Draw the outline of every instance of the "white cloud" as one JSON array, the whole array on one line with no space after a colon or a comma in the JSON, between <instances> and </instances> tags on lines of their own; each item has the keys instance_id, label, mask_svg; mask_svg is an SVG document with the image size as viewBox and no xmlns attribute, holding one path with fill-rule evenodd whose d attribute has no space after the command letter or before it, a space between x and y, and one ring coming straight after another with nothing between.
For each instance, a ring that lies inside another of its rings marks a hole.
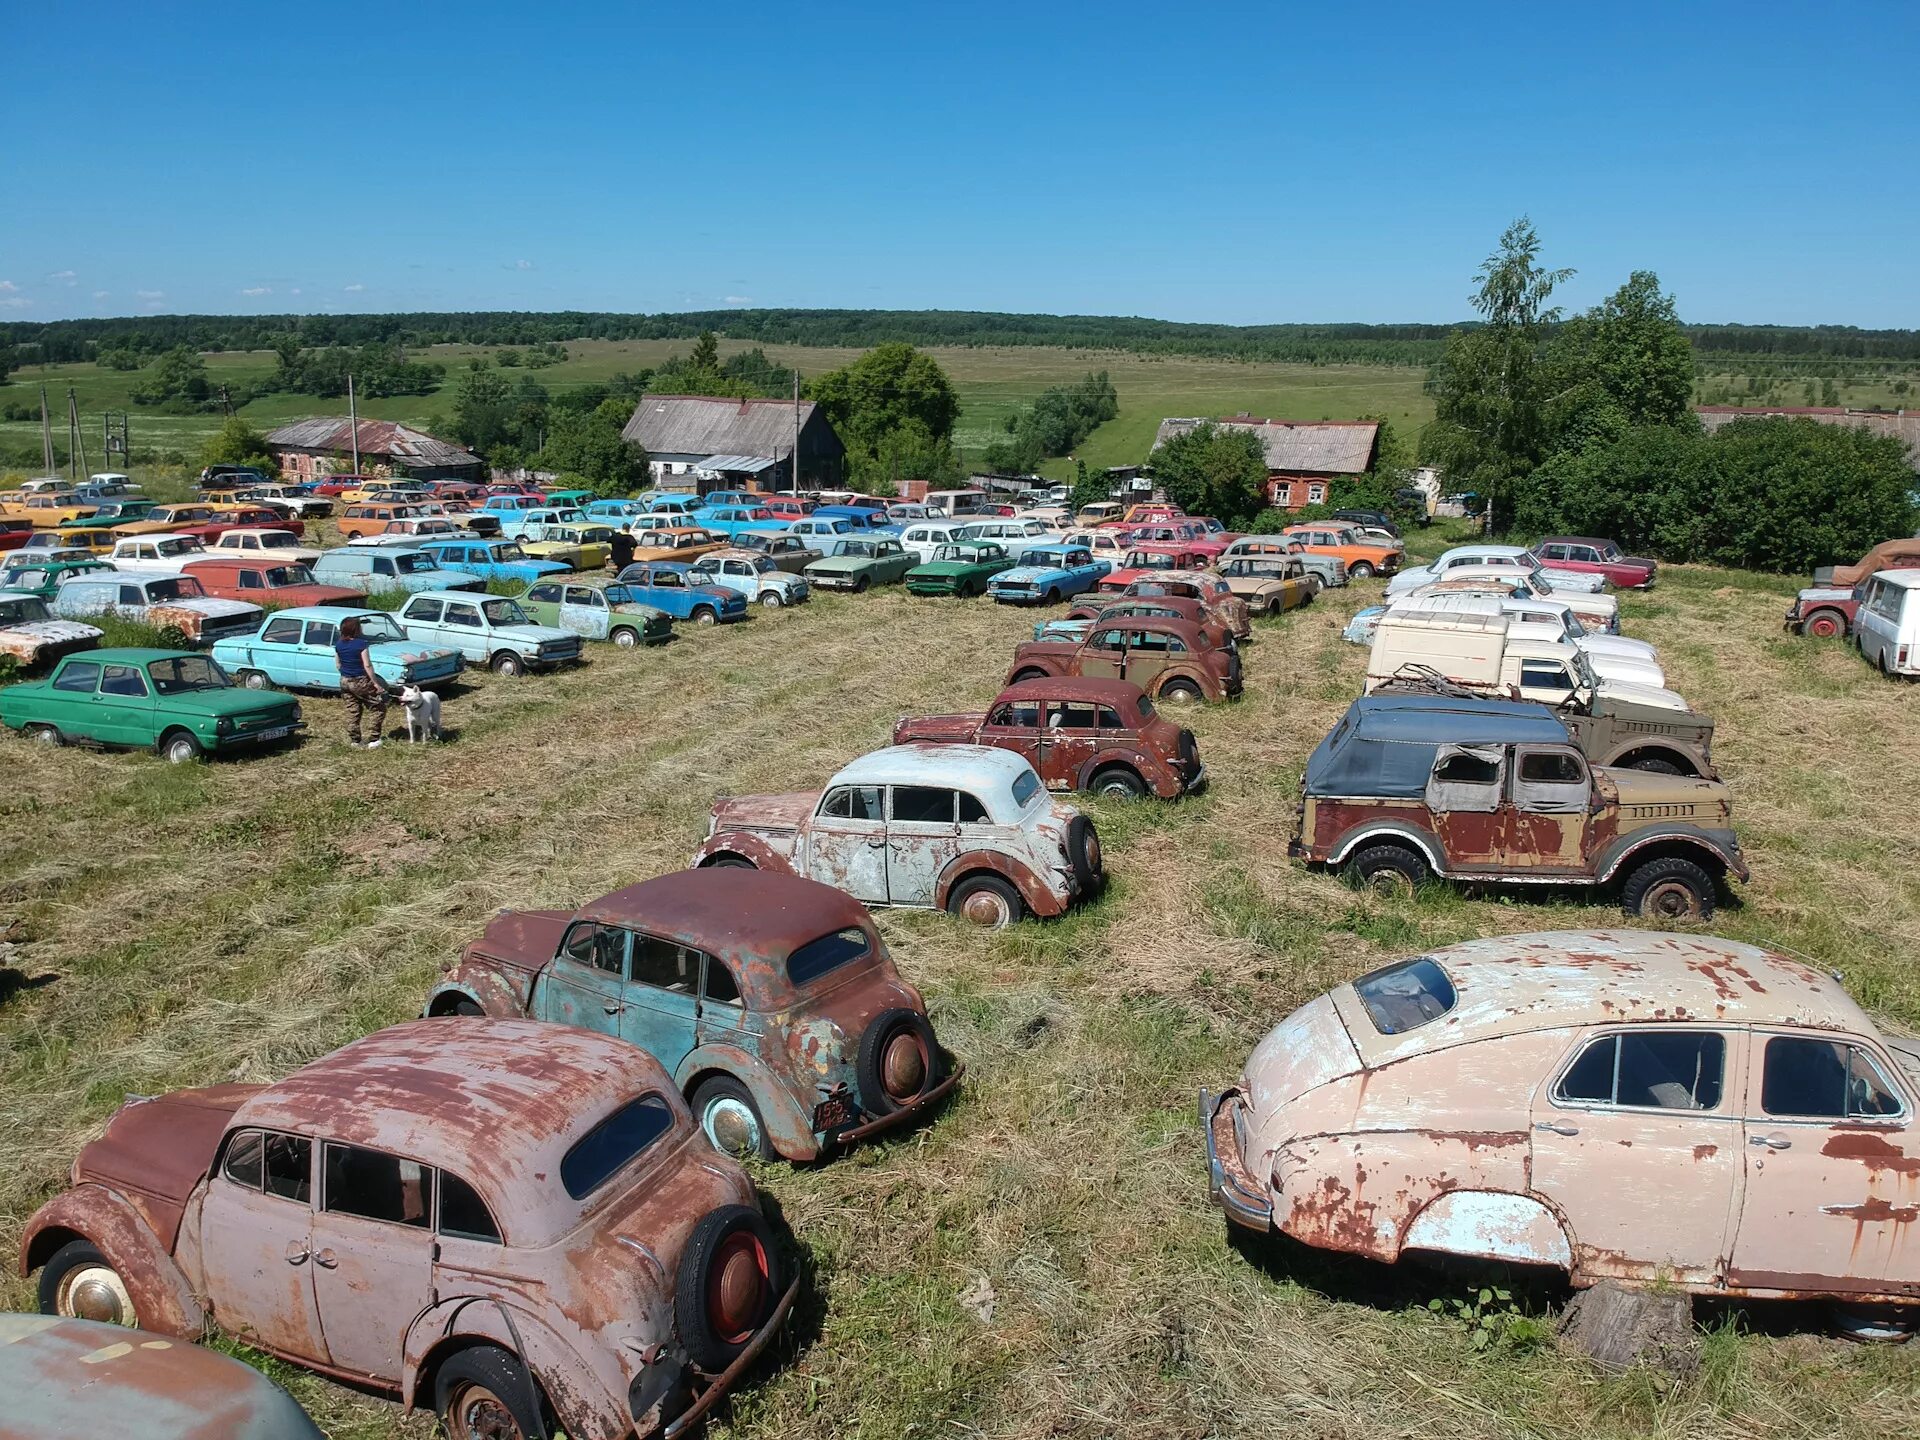
<instances>
[{"instance_id":1,"label":"white cloud","mask_svg":"<svg viewBox=\"0 0 1920 1440\"><path fill-rule=\"evenodd\" d=\"M359 293L364 291L367 287L362 283L356 282L345 285L343 289L345 293Z\"/></svg>"},{"instance_id":2,"label":"white cloud","mask_svg":"<svg viewBox=\"0 0 1920 1440\"><path fill-rule=\"evenodd\" d=\"M96 301L104 300L109 298L110 292L106 290L95 290L92 297Z\"/></svg>"},{"instance_id":3,"label":"white cloud","mask_svg":"<svg viewBox=\"0 0 1920 1440\"><path fill-rule=\"evenodd\" d=\"M302 294L302 291L300 287L293 287L290 293L294 296L298 296Z\"/></svg>"},{"instance_id":4,"label":"white cloud","mask_svg":"<svg viewBox=\"0 0 1920 1440\"><path fill-rule=\"evenodd\" d=\"M723 296L723 303L730 305L746 305L752 303L752 297L733 295Z\"/></svg>"},{"instance_id":5,"label":"white cloud","mask_svg":"<svg viewBox=\"0 0 1920 1440\"><path fill-rule=\"evenodd\" d=\"M51 281L60 282L70 286L77 284L77 272L70 269L51 273L47 278Z\"/></svg>"},{"instance_id":6,"label":"white cloud","mask_svg":"<svg viewBox=\"0 0 1920 1440\"><path fill-rule=\"evenodd\" d=\"M514 263L514 268L521 271L529 271L535 268L534 262L527 259L519 259Z\"/></svg>"},{"instance_id":7,"label":"white cloud","mask_svg":"<svg viewBox=\"0 0 1920 1440\"><path fill-rule=\"evenodd\" d=\"M8 294L17 293L18 287L15 283L9 280L0 280L0 294Z\"/></svg>"},{"instance_id":8,"label":"white cloud","mask_svg":"<svg viewBox=\"0 0 1920 1440\"><path fill-rule=\"evenodd\" d=\"M24 297L12 295L0 296L0 307L12 309L19 309L30 308L33 303L31 299Z\"/></svg>"},{"instance_id":9,"label":"white cloud","mask_svg":"<svg viewBox=\"0 0 1920 1440\"><path fill-rule=\"evenodd\" d=\"M157 290L136 290L136 298L146 301L156 301L165 299L165 292Z\"/></svg>"},{"instance_id":10,"label":"white cloud","mask_svg":"<svg viewBox=\"0 0 1920 1440\"><path fill-rule=\"evenodd\" d=\"M242 289L239 293L248 297L258 297L272 294L271 286L256 286Z\"/></svg>"}]
</instances>

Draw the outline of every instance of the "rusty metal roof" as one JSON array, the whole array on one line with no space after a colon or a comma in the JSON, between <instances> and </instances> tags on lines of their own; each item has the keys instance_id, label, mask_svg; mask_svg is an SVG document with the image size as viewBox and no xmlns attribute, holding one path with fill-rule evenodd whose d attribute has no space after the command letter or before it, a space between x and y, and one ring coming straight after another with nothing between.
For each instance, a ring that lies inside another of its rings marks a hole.
<instances>
[{"instance_id":1,"label":"rusty metal roof","mask_svg":"<svg viewBox=\"0 0 1920 1440\"><path fill-rule=\"evenodd\" d=\"M588 903L579 910L580 917L633 928L708 951L752 951L767 959L783 959L796 946L851 925L871 932L871 921L862 905L841 890L808 879L766 871L722 868L685 870L634 884Z\"/></svg>"},{"instance_id":2,"label":"rusty metal roof","mask_svg":"<svg viewBox=\"0 0 1920 1440\"><path fill-rule=\"evenodd\" d=\"M1104 703L1119 706L1124 713L1134 713L1145 694L1138 685L1124 680L1088 677L1041 677L1014 683L1001 692L1000 699L1054 699L1072 702Z\"/></svg>"},{"instance_id":3,"label":"rusty metal roof","mask_svg":"<svg viewBox=\"0 0 1920 1440\"><path fill-rule=\"evenodd\" d=\"M993 787L994 796L1033 767L1021 756L997 747L956 744L911 743L879 749L850 761L828 784L832 786L849 784L954 786L970 783Z\"/></svg>"},{"instance_id":4,"label":"rusty metal roof","mask_svg":"<svg viewBox=\"0 0 1920 1440\"><path fill-rule=\"evenodd\" d=\"M625 439L639 443L649 454L679 454L728 457L736 462L746 458L785 459L793 448L796 409L790 400L721 398L696 396L646 395L640 400L622 433ZM804 430L812 420L816 406L809 400L799 404L799 426Z\"/></svg>"},{"instance_id":5,"label":"rusty metal roof","mask_svg":"<svg viewBox=\"0 0 1920 1440\"><path fill-rule=\"evenodd\" d=\"M363 419L358 422L358 448L362 459L382 457L414 466L438 468L479 468L483 462L473 452L397 422ZM306 419L285 425L270 432L264 439L269 448L313 450L351 454L354 448L354 425L348 417Z\"/></svg>"},{"instance_id":6,"label":"rusty metal roof","mask_svg":"<svg viewBox=\"0 0 1920 1440\"><path fill-rule=\"evenodd\" d=\"M1244 414L1209 420L1204 417L1170 417L1162 420L1155 437L1155 448L1208 422L1222 429L1250 431L1260 440L1269 471L1338 474L1362 474L1370 468L1378 430L1378 421L1312 422L1259 418Z\"/></svg>"}]
</instances>

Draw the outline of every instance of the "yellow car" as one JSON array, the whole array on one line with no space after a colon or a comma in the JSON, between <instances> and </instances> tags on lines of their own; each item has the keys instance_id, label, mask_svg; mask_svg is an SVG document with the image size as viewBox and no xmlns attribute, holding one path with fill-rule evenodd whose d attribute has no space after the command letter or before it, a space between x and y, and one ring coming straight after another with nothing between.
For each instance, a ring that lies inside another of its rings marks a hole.
<instances>
[{"instance_id":1,"label":"yellow car","mask_svg":"<svg viewBox=\"0 0 1920 1440\"><path fill-rule=\"evenodd\" d=\"M144 519L112 526L114 533L122 538L162 533L198 532L199 528L211 525L232 525L229 516L212 505L202 502L184 502L159 506L150 511Z\"/></svg>"},{"instance_id":2,"label":"yellow car","mask_svg":"<svg viewBox=\"0 0 1920 1440\"><path fill-rule=\"evenodd\" d=\"M559 562L581 571L601 569L606 566L611 554L612 531L609 527L598 525L557 524L541 527L542 533L539 539L521 538L520 547L529 558Z\"/></svg>"},{"instance_id":3,"label":"yellow car","mask_svg":"<svg viewBox=\"0 0 1920 1440\"><path fill-rule=\"evenodd\" d=\"M71 491L50 491L31 495L0 505L0 518L26 519L37 528L56 528L71 520L82 519L93 514L98 507L94 504L77 502Z\"/></svg>"},{"instance_id":4,"label":"yellow car","mask_svg":"<svg viewBox=\"0 0 1920 1440\"><path fill-rule=\"evenodd\" d=\"M111 527L94 525L61 526L60 535L62 546L83 549L94 555L106 555L112 551L119 537Z\"/></svg>"},{"instance_id":5,"label":"yellow car","mask_svg":"<svg viewBox=\"0 0 1920 1440\"><path fill-rule=\"evenodd\" d=\"M633 555L633 563L674 562L690 563L713 551L729 547L729 538L695 527L664 527L635 534L641 542Z\"/></svg>"}]
</instances>

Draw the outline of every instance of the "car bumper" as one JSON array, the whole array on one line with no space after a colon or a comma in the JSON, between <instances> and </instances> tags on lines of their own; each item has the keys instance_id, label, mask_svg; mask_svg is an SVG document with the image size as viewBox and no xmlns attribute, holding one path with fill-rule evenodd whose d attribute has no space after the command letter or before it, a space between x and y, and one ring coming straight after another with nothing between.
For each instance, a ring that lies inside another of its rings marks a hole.
<instances>
[{"instance_id":1,"label":"car bumper","mask_svg":"<svg viewBox=\"0 0 1920 1440\"><path fill-rule=\"evenodd\" d=\"M832 1137L832 1143L841 1146L857 1143L910 1123L917 1117L924 1115L945 1101L958 1086L966 1071L964 1063L956 1063L947 1078L908 1105L889 1114L837 1132Z\"/></svg>"},{"instance_id":2,"label":"car bumper","mask_svg":"<svg viewBox=\"0 0 1920 1440\"><path fill-rule=\"evenodd\" d=\"M850 591L856 589L857 577L829 576L812 576L808 578L811 588L823 590Z\"/></svg>"},{"instance_id":3,"label":"car bumper","mask_svg":"<svg viewBox=\"0 0 1920 1440\"><path fill-rule=\"evenodd\" d=\"M294 738L307 728L305 720L295 720L286 725L270 727L254 732L215 736L206 748L216 753L220 753L276 743Z\"/></svg>"},{"instance_id":4,"label":"car bumper","mask_svg":"<svg viewBox=\"0 0 1920 1440\"><path fill-rule=\"evenodd\" d=\"M796 1272L766 1323L756 1332L739 1354L698 1396L689 1407L663 1429L663 1440L679 1440L696 1429L709 1411L734 1387L784 1326L798 1295L801 1278Z\"/></svg>"},{"instance_id":5,"label":"car bumper","mask_svg":"<svg viewBox=\"0 0 1920 1440\"><path fill-rule=\"evenodd\" d=\"M1199 1120L1206 1148L1210 1197L1221 1207L1230 1223L1265 1234L1272 1226L1272 1202L1257 1190L1241 1156L1232 1115L1245 1104L1237 1091L1230 1090L1217 1097L1203 1087L1199 1094Z\"/></svg>"},{"instance_id":6,"label":"car bumper","mask_svg":"<svg viewBox=\"0 0 1920 1440\"><path fill-rule=\"evenodd\" d=\"M1185 795L1196 795L1204 792L1208 784L1208 776L1204 764L1194 765L1192 773L1185 779L1180 792Z\"/></svg>"}]
</instances>

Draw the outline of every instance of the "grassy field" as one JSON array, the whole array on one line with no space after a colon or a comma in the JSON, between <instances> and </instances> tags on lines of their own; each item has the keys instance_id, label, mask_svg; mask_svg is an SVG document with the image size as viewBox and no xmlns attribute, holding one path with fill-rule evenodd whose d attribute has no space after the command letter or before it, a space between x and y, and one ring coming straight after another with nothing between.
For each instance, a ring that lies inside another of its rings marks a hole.
<instances>
[{"instance_id":1,"label":"grassy field","mask_svg":"<svg viewBox=\"0 0 1920 1440\"><path fill-rule=\"evenodd\" d=\"M1284 858L1305 756L1359 689L1363 653L1338 639L1345 617L1379 593L1373 582L1259 627L1244 701L1194 717L1212 792L1182 804L1094 805L1114 882L1100 900L1062 921L974 935L944 916L883 912L880 922L903 972L925 989L941 1037L971 1068L958 1098L934 1123L825 1165L756 1171L794 1235L808 1279L795 1331L714 1427L730 1437L932 1437L1495 1436L1882 1437L1920 1425L1909 1351L1850 1347L1824 1336L1817 1314L1709 1315L1705 1367L1692 1381L1603 1376L1523 1325L1483 1352L1427 1302L1462 1295L1461 1281L1237 1251L1208 1203L1193 1105L1196 1087L1232 1079L1256 1038L1298 1003L1387 959L1489 933L1623 923L1615 910L1435 891L1404 902L1365 897ZM594 647L593 663L568 675L511 681L483 675L448 698L449 745L349 750L335 701L307 700L313 731L297 749L241 761L169 769L149 757L40 750L3 738L0 929L18 945L0 968L0 1246L6 1247L124 1095L227 1080L267 1081L369 1029L413 1015L440 966L502 906L570 905L685 863L716 795L814 786L912 712L985 704L1034 616L981 603L915 601L896 591L817 602L639 654ZM1717 746L1755 878L1717 932L1793 948L1841 970L1853 992L1894 1024L1920 1024L1920 866L1910 815L1920 784L1920 691L1880 682L1846 648L1781 635L1786 582L1670 565L1655 596L1626 599L1626 630L1659 643L1674 684L1719 719ZM276 1366L334 1437L428 1436L431 1421ZM985 1281L996 1299L987 1319L959 1299ZM9 1276L0 1305L31 1307L31 1286Z\"/></svg>"}]
</instances>

